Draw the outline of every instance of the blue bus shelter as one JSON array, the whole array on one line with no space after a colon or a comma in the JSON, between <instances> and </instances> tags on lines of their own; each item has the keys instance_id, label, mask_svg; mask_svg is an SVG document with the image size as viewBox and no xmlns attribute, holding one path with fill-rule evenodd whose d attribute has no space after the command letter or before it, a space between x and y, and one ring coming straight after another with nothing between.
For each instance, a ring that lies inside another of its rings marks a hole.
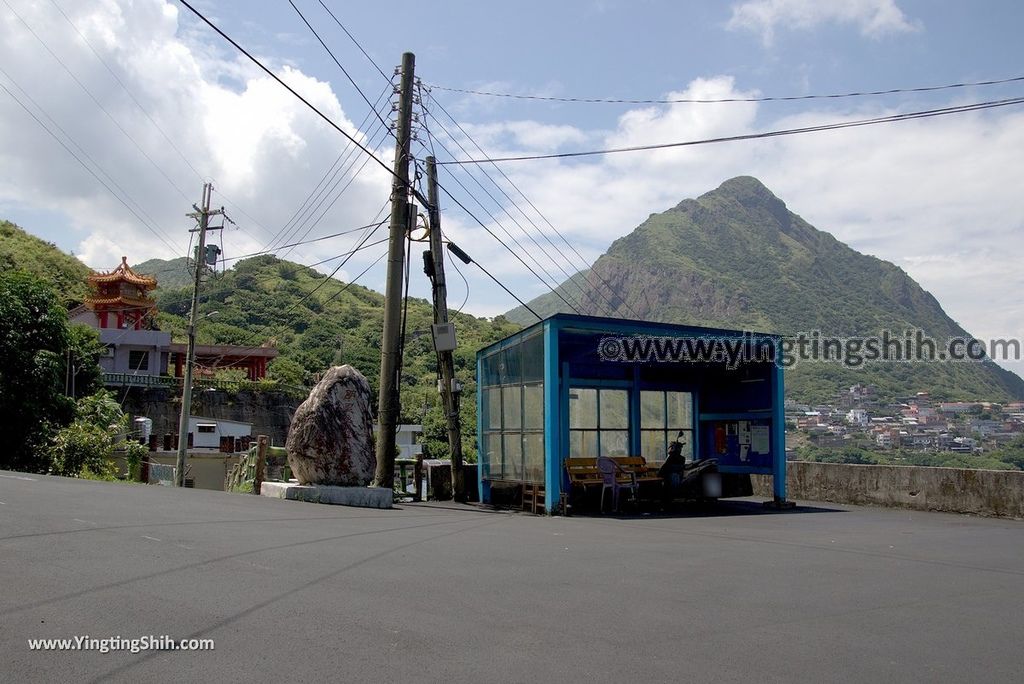
<instances>
[{"instance_id":1,"label":"blue bus shelter","mask_svg":"<svg viewBox=\"0 0 1024 684\"><path fill-rule=\"evenodd\" d=\"M780 337L768 334L557 313L477 352L479 487L482 502L492 503L498 490L526 486L543 491L545 510L555 512L568 485L564 464L569 457L642 456L654 467L664 461L670 442L681 441L688 460L716 459L723 482L724 496L730 495L726 480L748 481L751 474L771 475L775 503L785 503L785 444Z\"/></svg>"}]
</instances>

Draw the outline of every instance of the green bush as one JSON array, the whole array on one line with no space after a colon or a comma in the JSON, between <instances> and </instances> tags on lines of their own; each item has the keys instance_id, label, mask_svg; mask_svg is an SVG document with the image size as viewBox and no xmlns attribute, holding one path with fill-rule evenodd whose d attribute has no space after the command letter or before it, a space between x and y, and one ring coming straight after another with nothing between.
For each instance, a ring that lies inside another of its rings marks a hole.
<instances>
[{"instance_id":1,"label":"green bush","mask_svg":"<svg viewBox=\"0 0 1024 684\"><path fill-rule=\"evenodd\" d=\"M58 431L49 449L50 467L54 474L66 476L90 476L94 479L108 479L114 475L111 459L114 451L114 438L125 431L127 418L113 394L105 389L81 399L76 404L74 422Z\"/></svg>"},{"instance_id":2,"label":"green bush","mask_svg":"<svg viewBox=\"0 0 1024 684\"><path fill-rule=\"evenodd\" d=\"M96 473L104 472L113 452L113 444L111 436L108 431L82 421L76 421L60 430L55 438L50 451L52 473L64 476L79 476L85 468Z\"/></svg>"},{"instance_id":3,"label":"green bush","mask_svg":"<svg viewBox=\"0 0 1024 684\"><path fill-rule=\"evenodd\" d=\"M146 446L137 442L129 441L125 443L124 449L128 475L129 480L135 482L141 481L141 466L142 460L148 455L148 450Z\"/></svg>"}]
</instances>

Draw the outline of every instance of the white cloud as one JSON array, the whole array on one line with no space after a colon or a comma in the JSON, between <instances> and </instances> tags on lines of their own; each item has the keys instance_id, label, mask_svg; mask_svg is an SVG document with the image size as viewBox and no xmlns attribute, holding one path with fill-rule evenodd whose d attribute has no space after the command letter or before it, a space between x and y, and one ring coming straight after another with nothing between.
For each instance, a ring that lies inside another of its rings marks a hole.
<instances>
[{"instance_id":1,"label":"white cloud","mask_svg":"<svg viewBox=\"0 0 1024 684\"><path fill-rule=\"evenodd\" d=\"M651 213L663 211L683 200L715 188L726 178L747 174L757 176L796 213L860 251L894 262L934 294L950 316L972 333L989 337L1024 337L1024 310L1017 295L1024 287L1024 225L1016 179L1024 173L1024 159L1016 152L1024 146L1024 112L998 110L861 128L736 143L717 144L571 160L506 163L501 167L544 213L588 258L605 250L613 240L628 233ZM621 117L614 131L590 134L596 149L708 138L892 114L900 109L874 105L846 105L840 110L820 110L774 119L760 112L757 103L711 105L681 104L632 110ZM745 97L753 93L738 91L730 77L700 78L668 98ZM490 254L499 272L518 279L521 293L544 289L515 260L497 248Z\"/></svg>"},{"instance_id":2,"label":"white cloud","mask_svg":"<svg viewBox=\"0 0 1024 684\"><path fill-rule=\"evenodd\" d=\"M889 34L904 33L919 30L921 24L909 20L894 0L748 0L732 7L732 14L726 28L746 30L760 34L766 46L772 45L776 28L807 30L829 23L856 25L864 36L876 38Z\"/></svg>"},{"instance_id":3,"label":"white cloud","mask_svg":"<svg viewBox=\"0 0 1024 684\"><path fill-rule=\"evenodd\" d=\"M126 253L131 261L184 254L190 211L204 179L215 180L215 204L224 204L243 231L224 231L228 257L257 250L270 238L256 223L277 232L338 157L345 141L271 80L231 54L220 52L207 34L181 29L175 5L159 0L62 4L71 18L141 102L173 144L140 111L75 32L48 3L19 2L14 5L152 160L151 164L9 12L0 12L0 67L10 75L0 79L45 121L15 83L67 132L177 248L171 251L0 90L0 168L17 171L0 174L0 204L66 216L86 264L110 268ZM1018 297L1024 286L1024 232L1017 180L1024 175L1024 114L1009 108L956 116L790 137L577 159L505 164L501 168L543 213L543 219L522 202L527 219L491 185L492 201L468 177L469 169L443 168L442 183L539 272L546 270L556 280L590 262L649 216L743 174L756 175L796 213L859 250L896 263L936 296L950 315L975 335L1024 338L1024 311ZM780 118L755 103L669 105L628 110L606 130L520 120L487 122L467 128L490 155L614 147L697 139L893 113L896 109L841 101L824 110ZM442 194L445 233L525 299L547 291L523 266ZM370 162L311 237L366 224L390 196L388 173ZM291 67L278 67L278 73L353 134L358 134L330 85ZM515 304L473 266L462 267L471 282L470 313L493 315ZM853 2L852 21L871 34L910 23L892 4ZM666 98L745 97L758 93L738 90L731 76L697 78ZM353 238L303 246L289 257L309 264L350 249ZM840 20L845 15L790 11L790 23ZM339 276L358 273L383 250L383 245L351 261ZM486 206L480 208L462 193L450 174L462 180ZM383 287L380 265L361 281L372 287ZM545 220L549 220L583 257L564 245ZM463 295L461 280L452 275L453 300ZM491 169L503 190L516 197L515 189ZM413 294L422 295L423 279L413 278ZM181 158L176 147L198 171L198 177ZM777 1L770 7L806 7Z\"/></svg>"},{"instance_id":4,"label":"white cloud","mask_svg":"<svg viewBox=\"0 0 1024 684\"><path fill-rule=\"evenodd\" d=\"M63 213L82 239L74 250L89 265L108 266L124 254L133 262L154 256L169 258L184 254L191 222L184 216L198 200L203 180L215 182L214 206L223 205L243 229L224 231L228 257L258 250L282 227L346 146L343 138L279 85L245 61L219 51L208 35L180 29L177 7L162 0L144 0L128 3L107 0L95 3L62 3L71 24L49 3L12 3L15 12L0 13L5 40L0 45L0 63L7 74L0 81L71 147L141 218L134 216L5 93L0 91L0 165L18 171L0 177L0 198L7 204ZM370 161L311 236L367 224L389 195L388 173ZM351 134L362 139L329 85L287 65L274 71ZM349 249L356 237L304 246L291 255L310 263ZM23 24L20 15L92 95L86 93ZM129 95L90 49L90 44L129 89ZM351 176L365 158L352 154L345 176ZM297 238L309 224L294 231Z\"/></svg>"}]
</instances>

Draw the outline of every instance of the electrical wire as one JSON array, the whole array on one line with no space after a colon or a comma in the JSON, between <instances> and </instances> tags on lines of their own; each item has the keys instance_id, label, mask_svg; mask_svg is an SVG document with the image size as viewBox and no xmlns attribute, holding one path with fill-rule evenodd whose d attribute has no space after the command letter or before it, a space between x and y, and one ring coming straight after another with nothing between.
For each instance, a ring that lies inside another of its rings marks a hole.
<instances>
[{"instance_id":1,"label":"electrical wire","mask_svg":"<svg viewBox=\"0 0 1024 684\"><path fill-rule=\"evenodd\" d=\"M149 225L143 217L120 195L116 192L87 164L39 118L12 92L1 82L0 87L5 92L60 145L119 202L145 227L149 230L174 253L178 253L180 248L173 245L155 228Z\"/></svg>"},{"instance_id":2,"label":"electrical wire","mask_svg":"<svg viewBox=\"0 0 1024 684\"><path fill-rule=\"evenodd\" d=\"M438 184L439 189L443 191L453 201L469 216L489 234L494 238L536 277L555 294L578 313L581 313L545 281L513 250L496 235L474 214L448 190L443 186ZM481 269L521 303L526 308L536 315L536 313L488 272L478 263L474 260Z\"/></svg>"},{"instance_id":3,"label":"electrical wire","mask_svg":"<svg viewBox=\"0 0 1024 684\"><path fill-rule=\"evenodd\" d=\"M542 254L561 271L564 277L568 279L570 276L561 265L525 228L494 196L480 181L475 175L467 171L466 173L472 178L477 185L505 214L533 244L538 252ZM478 198L471 193L454 175L453 178L474 201L489 215L491 219L505 234L513 243L529 256L531 261L554 283L558 283L559 279L546 268L534 254L533 250L523 249L523 243L514 238L511 233L495 215L488 210ZM578 313L582 313L579 308L571 303L564 297L559 294L559 298ZM583 300L586 296L586 292L575 282L580 291L578 306L583 306ZM450 157L456 158L441 141L437 142ZM454 141L453 136L442 126L442 130ZM560 254L562 258L567 260L564 254ZM456 144L461 145L456 139ZM550 288L549 283L544 283ZM467 155L466 149L462 148Z\"/></svg>"},{"instance_id":4,"label":"electrical wire","mask_svg":"<svg viewBox=\"0 0 1024 684\"><path fill-rule=\"evenodd\" d=\"M466 294L460 306L456 309L455 314L461 314L463 309L468 301L470 294L470 286L466 277L457 265L457 259L449 261L464 283L466 290Z\"/></svg>"},{"instance_id":5,"label":"electrical wire","mask_svg":"<svg viewBox=\"0 0 1024 684\"><path fill-rule=\"evenodd\" d=\"M302 222L308 224L299 239L304 240L316 226L320 224L336 203L366 167L369 159L364 157L361 165L353 173L351 166L339 174L334 184L328 192L334 195L315 219L309 222L314 213L320 210L327 198L327 194L323 195L316 205L311 208L311 212ZM282 258L288 256L294 248L290 248L282 254ZM354 165L359 158L353 156L351 161ZM337 189L344 179L344 184L341 188ZM302 226L297 225L296 233ZM385 200L386 207L389 200ZM383 142L383 137L379 142ZM383 208L378 214L382 212Z\"/></svg>"},{"instance_id":6,"label":"electrical wire","mask_svg":"<svg viewBox=\"0 0 1024 684\"><path fill-rule=\"evenodd\" d=\"M377 113L375 105L371 104L368 98L349 73L337 58L332 51L302 13L293 0L288 0L289 3L307 27L345 76L349 82L355 89L375 114ZM384 118L377 114L379 120L387 127L388 123Z\"/></svg>"},{"instance_id":7,"label":"electrical wire","mask_svg":"<svg viewBox=\"0 0 1024 684\"><path fill-rule=\"evenodd\" d=\"M503 208L505 213L533 243L562 273L565 278L564 284L574 285L580 291L579 300L580 307L588 294L576 277L577 273L570 273L543 248L537 241L511 214L508 210ZM564 261L572 267L572 259L559 248L551 239L485 169L481 169L482 173L519 212L558 254ZM504 172L497 165L491 164L502 176L530 205L548 225L573 251L580 259L583 264L583 269L593 269L557 228L547 219ZM616 307L614 301L602 293L600 288L592 288L589 293L593 302L597 302L599 297L603 302L607 313L613 314ZM457 121L435 100L431 99L459 129L481 154L486 155L482 148ZM447 136L469 157L469 153L465 148L438 119L432 118ZM641 318L640 314L617 293L601 278L606 287L622 304L626 304L636 318ZM491 200L498 204L498 200L471 174ZM444 144L438 142L451 158L455 157Z\"/></svg>"},{"instance_id":8,"label":"electrical wire","mask_svg":"<svg viewBox=\"0 0 1024 684\"><path fill-rule=\"evenodd\" d=\"M470 263L474 264L479 268L492 280L497 284L507 293L515 299L521 305L539 320L543 320L540 315L506 286L502 283L481 264L474 259L470 258ZM449 243L450 245L454 245L454 243Z\"/></svg>"},{"instance_id":9,"label":"electrical wire","mask_svg":"<svg viewBox=\"0 0 1024 684\"><path fill-rule=\"evenodd\" d=\"M71 70L67 65L49 46L14 8L6 0L2 1L52 57L120 131L136 148L143 156L187 202L189 198L184 192L166 172L141 146L125 129L89 89Z\"/></svg>"},{"instance_id":10,"label":"electrical wire","mask_svg":"<svg viewBox=\"0 0 1024 684\"><path fill-rule=\"evenodd\" d=\"M329 168L325 170L320 179L287 221L261 249L272 250L278 242L287 242L295 237L303 226L307 225L311 217L321 206L329 194L334 192L340 182L339 176L343 177L350 172L355 162L355 148L347 142ZM372 145L376 144L373 140L381 128L377 126L365 139ZM368 112L357 127L360 131L369 121L372 114ZM390 89L384 88L377 99L377 106Z\"/></svg>"},{"instance_id":11,"label":"electrical wire","mask_svg":"<svg viewBox=\"0 0 1024 684\"><path fill-rule=\"evenodd\" d=\"M85 34L78 27L55 0L50 0L51 4L55 7L65 21L74 31L111 76L124 91L139 110L159 133L163 139L200 181L207 182L209 178L203 175L189 159L129 87L118 75L113 67L107 62ZM249 222L270 236L272 232L264 226L224 193L218 190L217 192L227 204L247 218ZM222 252L223 250L223 236L222 238Z\"/></svg>"},{"instance_id":12,"label":"electrical wire","mask_svg":"<svg viewBox=\"0 0 1024 684\"><path fill-rule=\"evenodd\" d=\"M372 58L356 39L322 0L318 0L323 9L328 13L335 22L345 33L362 53L366 58L376 69L384 79L390 81L388 76Z\"/></svg>"},{"instance_id":13,"label":"electrical wire","mask_svg":"<svg viewBox=\"0 0 1024 684\"><path fill-rule=\"evenodd\" d=\"M303 245L343 236L373 227L383 225L379 222L365 225L324 236L280 246L278 249ZM265 250L234 257L223 258L219 262L224 263L230 261L235 261L271 253L274 250Z\"/></svg>"},{"instance_id":14,"label":"electrical wire","mask_svg":"<svg viewBox=\"0 0 1024 684\"><path fill-rule=\"evenodd\" d=\"M400 181L404 188L408 188L408 183L370 150L345 131L329 117L286 83L258 59L213 23L186 0L177 0L259 68L309 108L330 126L355 145L364 153L369 156L391 176Z\"/></svg>"},{"instance_id":15,"label":"electrical wire","mask_svg":"<svg viewBox=\"0 0 1024 684\"><path fill-rule=\"evenodd\" d=\"M628 308L634 317L638 319L643 318L639 311L622 296L596 269L596 264L591 264L533 202L511 178L496 164L490 164L542 220L578 258L583 270L594 275L610 294L611 298L605 297L606 304L612 305L616 299ZM471 141L480 153L486 155L482 148L444 106L434 98L428 88L427 97L432 105L436 104L439 108L467 139ZM546 234L537 227L522 208L511 198L501 185L485 172L485 174L504 196L546 237ZM652 306L647 291L643 290L643 296L650 310ZM572 259L568 258L561 250L557 250L562 257L572 266ZM614 306L610 306L609 311L613 313ZM595 292L599 292L599 288L594 288Z\"/></svg>"},{"instance_id":16,"label":"electrical wire","mask_svg":"<svg viewBox=\"0 0 1024 684\"><path fill-rule=\"evenodd\" d=\"M357 246L352 250L346 254L344 259L337 265L331 273L326 276L311 290L307 292L282 312L278 314L278 318L283 318L292 311L326 285L344 266L351 258L354 254L370 246L365 243L379 228L379 226L371 230L367 230ZM244 347L246 342L261 335L269 329L271 325L267 324L256 331L249 334L240 345ZM256 348L250 346L249 349Z\"/></svg>"},{"instance_id":17,"label":"electrical wire","mask_svg":"<svg viewBox=\"0 0 1024 684\"><path fill-rule=\"evenodd\" d=\"M703 104L796 101L824 99L837 99L868 96L929 92L1012 83L1024 81L1024 75L1007 78L929 86L829 94L818 94L791 96L768 96L725 98L688 98L654 99L596 98L528 95L492 92L457 88L428 84L429 88L450 92L482 96L523 100L532 100L565 103L608 104Z\"/></svg>"},{"instance_id":18,"label":"electrical wire","mask_svg":"<svg viewBox=\"0 0 1024 684\"><path fill-rule=\"evenodd\" d=\"M438 165L463 165L582 157L683 147L717 143L743 141L857 127L949 115L1015 105L1024 104L1024 97L1012 98L961 105L851 121L731 136L725 136L707 139L587 151L477 159L456 160L438 163Z\"/></svg>"}]
</instances>

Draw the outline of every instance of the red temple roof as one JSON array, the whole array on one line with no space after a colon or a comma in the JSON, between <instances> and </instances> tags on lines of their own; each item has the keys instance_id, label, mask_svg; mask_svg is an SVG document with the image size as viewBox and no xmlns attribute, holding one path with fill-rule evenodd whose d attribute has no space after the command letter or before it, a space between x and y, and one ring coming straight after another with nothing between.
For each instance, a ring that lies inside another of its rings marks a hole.
<instances>
[{"instance_id":1,"label":"red temple roof","mask_svg":"<svg viewBox=\"0 0 1024 684\"><path fill-rule=\"evenodd\" d=\"M138 274L131 269L127 262L127 257L123 255L121 264L116 268L109 272L104 273L98 272L91 274L88 278L89 282L97 284L102 283L111 283L120 281L124 281L148 290L156 287L157 283L156 279L152 277Z\"/></svg>"}]
</instances>

